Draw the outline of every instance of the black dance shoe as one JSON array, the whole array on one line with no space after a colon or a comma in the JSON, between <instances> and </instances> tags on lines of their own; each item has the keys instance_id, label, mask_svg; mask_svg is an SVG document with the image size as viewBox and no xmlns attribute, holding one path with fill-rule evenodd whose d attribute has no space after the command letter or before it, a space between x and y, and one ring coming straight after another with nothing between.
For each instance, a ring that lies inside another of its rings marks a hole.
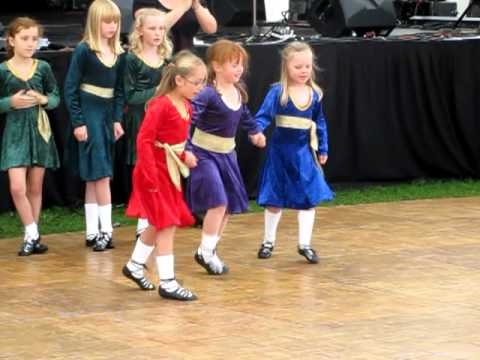
<instances>
[{"instance_id":1,"label":"black dance shoe","mask_svg":"<svg viewBox=\"0 0 480 360\"><path fill-rule=\"evenodd\" d=\"M39 237L36 241L33 252L35 254L42 254L48 251L48 246L45 244L41 243L41 238L39 235Z\"/></svg>"},{"instance_id":2,"label":"black dance shoe","mask_svg":"<svg viewBox=\"0 0 480 360\"><path fill-rule=\"evenodd\" d=\"M214 251L212 259L208 262L206 262L203 256L199 253L199 249L195 253L194 258L198 264L202 266L210 275L221 275L225 274L229 272L229 268L224 264L216 254L216 251Z\"/></svg>"},{"instance_id":3,"label":"black dance shoe","mask_svg":"<svg viewBox=\"0 0 480 360\"><path fill-rule=\"evenodd\" d=\"M265 242L267 243L262 243L257 255L259 259L267 259L271 257L273 252L274 248L273 244L270 242Z\"/></svg>"},{"instance_id":4,"label":"black dance shoe","mask_svg":"<svg viewBox=\"0 0 480 360\"><path fill-rule=\"evenodd\" d=\"M197 296L194 294L189 290L180 285L175 279L170 280L175 282L175 287L172 288L167 290L161 285L159 285L158 290L160 296L167 299L170 299L182 301L192 301L197 300Z\"/></svg>"},{"instance_id":5,"label":"black dance shoe","mask_svg":"<svg viewBox=\"0 0 480 360\"><path fill-rule=\"evenodd\" d=\"M91 238L87 237L85 239L85 246L88 247L92 247L94 246L96 242L98 237L99 237L99 234L96 234L95 236Z\"/></svg>"},{"instance_id":6,"label":"black dance shoe","mask_svg":"<svg viewBox=\"0 0 480 360\"><path fill-rule=\"evenodd\" d=\"M93 247L93 251L99 252L104 251L107 249L113 249L114 247L112 238L113 237L106 233L101 233L96 239L96 241Z\"/></svg>"},{"instance_id":7,"label":"black dance shoe","mask_svg":"<svg viewBox=\"0 0 480 360\"><path fill-rule=\"evenodd\" d=\"M138 277L134 276L132 271L125 265L122 270L123 275L129 279L133 281L139 286L141 290L154 290L155 288L154 284L152 284L149 280L144 277L142 272L141 277ZM144 269L147 267L143 264L134 263L140 266Z\"/></svg>"},{"instance_id":8,"label":"black dance shoe","mask_svg":"<svg viewBox=\"0 0 480 360\"><path fill-rule=\"evenodd\" d=\"M304 247L302 248L298 247L298 253L306 258L309 263L315 264L319 262L319 258L314 249L308 246L309 247Z\"/></svg>"}]
</instances>

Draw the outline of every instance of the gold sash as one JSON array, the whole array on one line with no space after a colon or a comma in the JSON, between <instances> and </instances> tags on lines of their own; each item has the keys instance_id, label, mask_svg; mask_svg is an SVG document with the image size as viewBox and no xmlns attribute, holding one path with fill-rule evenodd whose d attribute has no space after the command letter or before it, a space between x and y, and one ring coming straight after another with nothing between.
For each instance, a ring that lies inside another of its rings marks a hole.
<instances>
[{"instance_id":1,"label":"gold sash","mask_svg":"<svg viewBox=\"0 0 480 360\"><path fill-rule=\"evenodd\" d=\"M169 175L177 190L181 191L181 187L180 176L181 175L186 179L190 174L189 168L181 161L177 154L184 152L186 142L181 143L172 145L167 143L160 143L159 141L155 141L154 145L158 148L164 149L166 154L167 167Z\"/></svg>"},{"instance_id":2,"label":"gold sash","mask_svg":"<svg viewBox=\"0 0 480 360\"><path fill-rule=\"evenodd\" d=\"M42 106L39 106L38 109L37 125L39 133L46 143L48 143L52 134L49 120L48 116L45 110Z\"/></svg>"},{"instance_id":3,"label":"gold sash","mask_svg":"<svg viewBox=\"0 0 480 360\"><path fill-rule=\"evenodd\" d=\"M316 123L310 119L306 118L298 117L294 116L278 115L275 120L276 120L276 126L279 127L310 130L310 146L315 162L320 166L316 152L318 151L319 143L316 128L317 130Z\"/></svg>"},{"instance_id":4,"label":"gold sash","mask_svg":"<svg viewBox=\"0 0 480 360\"><path fill-rule=\"evenodd\" d=\"M194 133L192 139L192 143L197 146L203 149L210 151L224 154L229 153L235 149L235 138L228 138L222 137L205 132L195 127Z\"/></svg>"},{"instance_id":5,"label":"gold sash","mask_svg":"<svg viewBox=\"0 0 480 360\"><path fill-rule=\"evenodd\" d=\"M114 89L112 88L107 88L99 87L94 85L83 83L80 85L80 89L86 92L100 97L109 99L114 97Z\"/></svg>"}]
</instances>

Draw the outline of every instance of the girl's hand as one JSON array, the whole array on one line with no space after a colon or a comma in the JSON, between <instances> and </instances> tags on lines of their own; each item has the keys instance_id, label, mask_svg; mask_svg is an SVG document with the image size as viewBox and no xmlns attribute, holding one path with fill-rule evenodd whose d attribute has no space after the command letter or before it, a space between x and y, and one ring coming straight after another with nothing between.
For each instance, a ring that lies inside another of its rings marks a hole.
<instances>
[{"instance_id":1,"label":"girl's hand","mask_svg":"<svg viewBox=\"0 0 480 360\"><path fill-rule=\"evenodd\" d=\"M190 151L185 151L185 158L184 162L187 166L189 168L193 168L197 166L198 160L196 156Z\"/></svg>"},{"instance_id":2,"label":"girl's hand","mask_svg":"<svg viewBox=\"0 0 480 360\"><path fill-rule=\"evenodd\" d=\"M319 161L321 165L325 165L328 159L328 155L323 154L325 155L320 154L318 157Z\"/></svg>"},{"instance_id":3,"label":"girl's hand","mask_svg":"<svg viewBox=\"0 0 480 360\"><path fill-rule=\"evenodd\" d=\"M39 105L46 105L48 102L48 97L34 90L31 89L25 92L26 95L31 97L35 99Z\"/></svg>"},{"instance_id":4,"label":"girl's hand","mask_svg":"<svg viewBox=\"0 0 480 360\"><path fill-rule=\"evenodd\" d=\"M266 145L266 139L263 133L260 132L249 136L250 138L250 140L253 144L254 145L260 148L264 148Z\"/></svg>"},{"instance_id":5,"label":"girl's hand","mask_svg":"<svg viewBox=\"0 0 480 360\"><path fill-rule=\"evenodd\" d=\"M20 90L15 94L11 97L11 104L12 108L17 109L23 109L32 107L38 105L37 101L34 97L27 95L25 91L24 90Z\"/></svg>"},{"instance_id":6,"label":"girl's hand","mask_svg":"<svg viewBox=\"0 0 480 360\"><path fill-rule=\"evenodd\" d=\"M115 141L119 139L120 137L124 135L124 131L122 127L120 122L114 122L114 135Z\"/></svg>"},{"instance_id":7,"label":"girl's hand","mask_svg":"<svg viewBox=\"0 0 480 360\"><path fill-rule=\"evenodd\" d=\"M74 135L77 141L82 142L86 142L88 138L88 133L86 125L81 126L77 127L74 130Z\"/></svg>"}]
</instances>

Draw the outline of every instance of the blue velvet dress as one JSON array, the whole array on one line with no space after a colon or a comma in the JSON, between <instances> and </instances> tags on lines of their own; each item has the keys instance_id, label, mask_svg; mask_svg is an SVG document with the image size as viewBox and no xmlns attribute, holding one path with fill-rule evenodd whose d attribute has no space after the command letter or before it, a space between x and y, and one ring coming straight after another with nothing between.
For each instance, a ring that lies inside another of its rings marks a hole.
<instances>
[{"instance_id":1,"label":"blue velvet dress","mask_svg":"<svg viewBox=\"0 0 480 360\"><path fill-rule=\"evenodd\" d=\"M228 213L232 214L244 212L248 209L248 198L238 164L236 150L226 153L215 152L189 143L188 148L198 157L198 166L192 169L187 184L187 201L192 211L199 213L215 207L225 205ZM195 127L206 133L222 138L234 138L239 125L251 135L261 131L244 103L237 109L232 109L223 101L221 96L213 86L207 86L192 100L193 116L192 121Z\"/></svg>"},{"instance_id":2,"label":"blue velvet dress","mask_svg":"<svg viewBox=\"0 0 480 360\"><path fill-rule=\"evenodd\" d=\"M68 161L75 167L83 181L94 181L107 177L113 177L113 151L115 142L113 128L113 122L121 122L124 102L123 87L123 72L124 54L118 55L114 64L105 64L85 42L81 42L74 51L65 80L64 93L66 105L70 115L72 130L79 126L86 125L89 139L85 142L77 142L73 137L69 140L70 152ZM113 91L113 96L99 96L81 89L83 84Z\"/></svg>"},{"instance_id":3,"label":"blue velvet dress","mask_svg":"<svg viewBox=\"0 0 480 360\"><path fill-rule=\"evenodd\" d=\"M275 84L271 88L256 116L257 123L264 131L272 122L274 127L271 135L267 140L266 156L259 180L259 191L257 201L260 206L269 206L281 208L302 209L311 209L323 201L333 200L334 194L326 182L322 169L315 159L310 143L311 139L310 130L276 126L276 118L284 116L308 119L316 123L316 131L319 145L315 155L328 153L328 143L327 128L322 106L320 95L313 91L312 101L308 107L300 109L289 98L286 106L280 105L281 85Z\"/></svg>"}]
</instances>

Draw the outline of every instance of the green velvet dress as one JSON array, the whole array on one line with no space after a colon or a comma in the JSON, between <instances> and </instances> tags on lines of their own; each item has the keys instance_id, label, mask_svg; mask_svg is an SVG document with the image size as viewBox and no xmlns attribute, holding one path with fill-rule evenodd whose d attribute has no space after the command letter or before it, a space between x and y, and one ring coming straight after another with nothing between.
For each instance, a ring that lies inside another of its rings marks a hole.
<instances>
[{"instance_id":1,"label":"green velvet dress","mask_svg":"<svg viewBox=\"0 0 480 360\"><path fill-rule=\"evenodd\" d=\"M35 58L29 79L22 79L6 61L0 64L0 113L5 113L5 127L2 139L0 157L0 169L5 170L16 167L31 167L36 166L55 169L59 167L59 160L55 142L50 127L49 119L39 126L39 112L57 107L60 99L56 81L50 66L47 62ZM23 89L32 89L48 97L48 103L42 107L36 106L25 109L12 109L11 104L11 96Z\"/></svg>"},{"instance_id":2,"label":"green velvet dress","mask_svg":"<svg viewBox=\"0 0 480 360\"><path fill-rule=\"evenodd\" d=\"M65 80L64 89L65 103L70 115L71 124L72 128L68 142L66 159L68 166L73 166L72 170L78 173L81 179L85 181L95 181L107 177L113 177L113 153L115 141L113 127L114 122L122 122L124 100L123 91L123 74L124 54L119 55L114 64L105 64L85 42L81 42L74 51ZM88 140L83 142L78 142L73 136L73 129L85 125L87 128ZM112 96L85 90L84 85L112 93Z\"/></svg>"},{"instance_id":3,"label":"green velvet dress","mask_svg":"<svg viewBox=\"0 0 480 360\"><path fill-rule=\"evenodd\" d=\"M134 53L128 53L126 56L125 64L124 83L125 99L127 106L127 110L124 116L124 126L126 141L126 163L133 166L136 162L136 138L145 113L145 105L155 94L156 88L159 84L163 67L165 63L156 66L152 64L148 64Z\"/></svg>"}]
</instances>

